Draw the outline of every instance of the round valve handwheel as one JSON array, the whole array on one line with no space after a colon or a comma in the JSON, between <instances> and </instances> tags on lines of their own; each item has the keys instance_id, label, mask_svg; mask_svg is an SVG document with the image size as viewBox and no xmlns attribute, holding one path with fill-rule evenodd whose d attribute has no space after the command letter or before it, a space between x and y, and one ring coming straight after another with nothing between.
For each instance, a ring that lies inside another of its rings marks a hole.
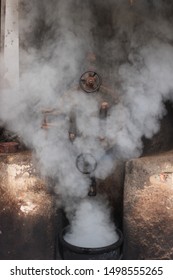
<instances>
[{"instance_id":1,"label":"round valve handwheel","mask_svg":"<svg viewBox=\"0 0 173 280\"><path fill-rule=\"evenodd\" d=\"M96 92L100 88L101 84L101 78L96 72L92 71L88 71L84 73L83 73L81 77L80 76L80 80L79 82L80 86L85 92L90 93Z\"/></svg>"},{"instance_id":2,"label":"round valve handwheel","mask_svg":"<svg viewBox=\"0 0 173 280\"><path fill-rule=\"evenodd\" d=\"M97 162L95 158L89 153L83 153L79 155L76 159L76 166L79 171L84 174L89 174L95 171L95 170L97 166Z\"/></svg>"}]
</instances>

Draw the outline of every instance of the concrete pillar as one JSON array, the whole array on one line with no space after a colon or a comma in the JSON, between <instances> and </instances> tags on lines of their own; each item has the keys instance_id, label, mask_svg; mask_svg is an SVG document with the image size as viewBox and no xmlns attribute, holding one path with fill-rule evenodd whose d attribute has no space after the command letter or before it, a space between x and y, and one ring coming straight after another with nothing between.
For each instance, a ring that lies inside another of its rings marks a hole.
<instances>
[{"instance_id":1,"label":"concrete pillar","mask_svg":"<svg viewBox=\"0 0 173 280\"><path fill-rule=\"evenodd\" d=\"M0 154L0 259L7 260L12 259L17 260L28 259L32 260L43 259L43 260L50 259L54 259L55 255L55 215L54 198L48 191L46 182L41 178L37 172L30 152L21 152L13 154Z\"/></svg>"},{"instance_id":2,"label":"concrete pillar","mask_svg":"<svg viewBox=\"0 0 173 280\"><path fill-rule=\"evenodd\" d=\"M3 70L4 76L5 86L9 87L14 88L18 87L19 79L19 25L18 16L19 10L18 12L19 5L18 0L2 0L1 8L2 7L3 7L2 14L4 14L4 8L5 10L5 15L3 16L2 19L2 24L1 28L2 32L1 31L2 36L3 48L2 46L3 51L4 67L4 72ZM3 34L3 29L4 31L4 35ZM5 20L3 17L5 16ZM3 41L3 35L4 39Z\"/></svg>"},{"instance_id":3,"label":"concrete pillar","mask_svg":"<svg viewBox=\"0 0 173 280\"><path fill-rule=\"evenodd\" d=\"M148 259L146 260L155 259L173 259L173 178L173 152L167 152L167 153L130 160L126 165L126 170L124 192L124 219L123 223L124 225L123 229L124 237L124 259Z\"/></svg>"}]
</instances>

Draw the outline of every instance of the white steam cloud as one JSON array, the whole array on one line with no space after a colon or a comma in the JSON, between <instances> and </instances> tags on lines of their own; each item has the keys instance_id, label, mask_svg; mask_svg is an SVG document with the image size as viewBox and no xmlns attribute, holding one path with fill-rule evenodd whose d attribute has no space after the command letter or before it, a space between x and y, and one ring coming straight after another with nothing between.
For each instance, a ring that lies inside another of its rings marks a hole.
<instances>
[{"instance_id":1,"label":"white steam cloud","mask_svg":"<svg viewBox=\"0 0 173 280\"><path fill-rule=\"evenodd\" d=\"M127 0L106 1L100 0L89 1L73 0L66 1L62 0L42 0L33 1L22 0L20 6L20 90L12 89L1 83L0 106L0 118L10 130L18 134L29 148L33 149L39 161L41 171L43 175L53 178L57 183L54 191L61 195L66 210L76 198L82 199L87 196L90 180L78 171L75 164L76 158L80 153L91 153L99 163L95 174L96 178L105 178L112 170L118 159L126 159L140 155L142 151L142 137L151 138L159 129L159 122L166 112L162 101L172 100L173 78L173 40L172 23L173 4L169 1L156 0L146 1L134 1L134 6L130 7ZM106 137L111 151L105 155L105 149L99 140L99 124L98 113L100 104L96 95L88 95L77 89L79 79L82 73L88 70L86 54L93 50L100 59L100 72L110 75L113 89L119 92L119 103L111 107L106 123ZM107 227L104 211L98 201L82 200L72 224L81 231L81 219L86 220L82 215L91 210L97 214L100 210L102 224L101 231L109 228L112 233L112 226ZM56 119L57 127L46 131L41 128L43 117L41 111L46 108L54 108L61 113ZM80 136L71 144L68 138L69 122L69 116L72 111L76 113L76 121ZM86 216L89 225L93 224L93 215ZM85 226L84 232L89 233ZM104 236L110 236L107 231Z\"/></svg>"},{"instance_id":2,"label":"white steam cloud","mask_svg":"<svg viewBox=\"0 0 173 280\"><path fill-rule=\"evenodd\" d=\"M86 199L79 204L76 211L71 223L71 228L65 236L65 240L69 243L76 246L80 247L91 248L97 248L101 247L108 246L116 242L119 238L114 225L110 219L110 212L106 201L90 198L91 199Z\"/></svg>"}]
</instances>

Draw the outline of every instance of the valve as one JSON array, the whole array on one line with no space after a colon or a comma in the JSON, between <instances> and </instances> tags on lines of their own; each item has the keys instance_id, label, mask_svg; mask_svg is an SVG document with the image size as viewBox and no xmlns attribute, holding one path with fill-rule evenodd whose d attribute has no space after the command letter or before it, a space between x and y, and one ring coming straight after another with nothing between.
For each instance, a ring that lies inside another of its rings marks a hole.
<instances>
[{"instance_id":1,"label":"valve","mask_svg":"<svg viewBox=\"0 0 173 280\"><path fill-rule=\"evenodd\" d=\"M80 78L79 84L80 84L81 89L88 93L92 93L98 91L101 85L101 78L96 72L92 71L88 71L84 73L83 73L81 77Z\"/></svg>"},{"instance_id":2,"label":"valve","mask_svg":"<svg viewBox=\"0 0 173 280\"><path fill-rule=\"evenodd\" d=\"M79 171L84 174L90 174L94 172L97 166L97 162L95 158L89 153L83 153L79 155L76 159L76 166Z\"/></svg>"}]
</instances>

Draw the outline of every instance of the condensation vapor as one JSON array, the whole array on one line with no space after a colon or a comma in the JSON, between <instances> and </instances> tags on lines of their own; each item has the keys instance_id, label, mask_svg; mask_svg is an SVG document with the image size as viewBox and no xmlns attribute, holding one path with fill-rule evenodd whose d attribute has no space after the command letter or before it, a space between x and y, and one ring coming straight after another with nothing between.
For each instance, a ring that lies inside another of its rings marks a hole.
<instances>
[{"instance_id":1,"label":"condensation vapor","mask_svg":"<svg viewBox=\"0 0 173 280\"><path fill-rule=\"evenodd\" d=\"M95 198L89 198L79 203L79 205L71 222L71 227L69 231L65 236L65 240L69 243L79 247L92 248L97 248L101 247L108 246L114 243L119 239L115 226L112 222L110 218L110 212L107 203L103 198L99 199Z\"/></svg>"},{"instance_id":2,"label":"condensation vapor","mask_svg":"<svg viewBox=\"0 0 173 280\"><path fill-rule=\"evenodd\" d=\"M120 158L124 160L134 157L138 157L142 151L142 137L151 138L159 129L159 122L166 112L163 101L173 100L172 94L173 52L173 6L172 1L154 0L136 0L131 7L128 0L89 0L85 1L79 0L52 0L48 1L44 0L20 0L20 89L1 88L0 117L7 127L19 135L26 145L32 149L37 156L42 174L53 179L57 183L54 190L61 198L69 216L71 210L77 211L76 200L84 199L87 195L90 180L76 169L75 161L78 155L85 152L93 154L99 163L95 174L97 178L103 179L111 173L113 167ZM110 148L105 157L105 150L98 140L99 136L98 101L94 96L88 95L77 89L79 78L82 73L88 70L87 53L94 51L98 58L99 72L106 77L114 91L119 95L119 103L111 107L106 126L106 135ZM60 115L56 118L57 127L46 132L41 127L43 117L41 111L46 108L55 108L60 111ZM72 146L68 138L69 118L71 111L75 111L77 116L77 123L81 137L75 140ZM103 212L107 210L107 204L105 203ZM88 228L93 226L89 220ZM89 206L85 201L84 205Z\"/></svg>"}]
</instances>

